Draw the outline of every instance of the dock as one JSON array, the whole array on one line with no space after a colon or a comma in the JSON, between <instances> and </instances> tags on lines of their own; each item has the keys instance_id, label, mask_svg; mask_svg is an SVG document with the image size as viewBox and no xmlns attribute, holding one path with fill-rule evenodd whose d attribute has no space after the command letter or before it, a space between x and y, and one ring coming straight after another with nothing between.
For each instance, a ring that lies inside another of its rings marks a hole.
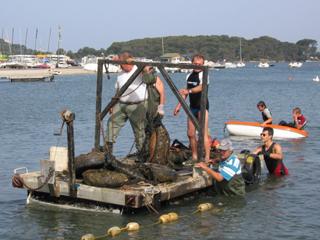
<instances>
[{"instance_id":1,"label":"dock","mask_svg":"<svg viewBox=\"0 0 320 240\"><path fill-rule=\"evenodd\" d=\"M5 69L0 71L0 81L19 82L35 82L44 81L49 82L53 81L55 74L53 71L46 69L29 69L9 70Z\"/></svg>"},{"instance_id":2,"label":"dock","mask_svg":"<svg viewBox=\"0 0 320 240\"><path fill-rule=\"evenodd\" d=\"M68 68L48 69L0 69L0 82L28 82L47 81L49 82L53 80L56 75L72 75L87 74L89 75L96 74L91 71L86 70L80 67L72 67Z\"/></svg>"}]
</instances>

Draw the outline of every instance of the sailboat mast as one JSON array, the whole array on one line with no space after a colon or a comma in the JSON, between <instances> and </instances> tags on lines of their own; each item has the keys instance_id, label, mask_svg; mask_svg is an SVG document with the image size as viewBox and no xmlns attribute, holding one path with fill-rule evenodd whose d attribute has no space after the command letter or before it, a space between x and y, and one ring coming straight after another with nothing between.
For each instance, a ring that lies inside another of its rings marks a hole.
<instances>
[{"instance_id":1,"label":"sailboat mast","mask_svg":"<svg viewBox=\"0 0 320 240\"><path fill-rule=\"evenodd\" d=\"M37 42L38 32L38 28L36 28L35 37L35 46L34 49L36 53L37 50Z\"/></svg>"},{"instance_id":2,"label":"sailboat mast","mask_svg":"<svg viewBox=\"0 0 320 240\"><path fill-rule=\"evenodd\" d=\"M58 29L58 47L56 55L57 53L57 59L56 68L59 68L59 53L61 38L61 28L59 24Z\"/></svg>"},{"instance_id":3,"label":"sailboat mast","mask_svg":"<svg viewBox=\"0 0 320 240\"><path fill-rule=\"evenodd\" d=\"M2 27L2 31L1 38L3 42L4 43L5 43L4 38L4 30ZM0 53L2 56L2 44L0 44Z\"/></svg>"},{"instance_id":4,"label":"sailboat mast","mask_svg":"<svg viewBox=\"0 0 320 240\"><path fill-rule=\"evenodd\" d=\"M162 39L162 55L164 55L164 45L163 36Z\"/></svg>"},{"instance_id":5,"label":"sailboat mast","mask_svg":"<svg viewBox=\"0 0 320 240\"><path fill-rule=\"evenodd\" d=\"M240 62L242 62L242 50L241 41L241 37L240 40L240 53L239 51L240 58Z\"/></svg>"},{"instance_id":6,"label":"sailboat mast","mask_svg":"<svg viewBox=\"0 0 320 240\"><path fill-rule=\"evenodd\" d=\"M28 28L26 28L25 40L24 44L26 52L27 50L27 44L28 32Z\"/></svg>"},{"instance_id":7,"label":"sailboat mast","mask_svg":"<svg viewBox=\"0 0 320 240\"><path fill-rule=\"evenodd\" d=\"M12 55L13 49L14 33L14 28L12 28L11 42L10 55Z\"/></svg>"},{"instance_id":8,"label":"sailboat mast","mask_svg":"<svg viewBox=\"0 0 320 240\"><path fill-rule=\"evenodd\" d=\"M51 26L49 32L49 36L48 43L47 52L49 52L50 48L51 34L52 30Z\"/></svg>"}]
</instances>

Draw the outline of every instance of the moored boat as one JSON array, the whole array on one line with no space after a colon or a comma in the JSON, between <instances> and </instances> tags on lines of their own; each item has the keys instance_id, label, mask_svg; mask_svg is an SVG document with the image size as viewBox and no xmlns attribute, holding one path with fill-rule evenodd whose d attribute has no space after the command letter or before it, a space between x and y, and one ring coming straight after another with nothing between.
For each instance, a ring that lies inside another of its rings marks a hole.
<instances>
[{"instance_id":1,"label":"moored boat","mask_svg":"<svg viewBox=\"0 0 320 240\"><path fill-rule=\"evenodd\" d=\"M261 68L269 68L270 66L268 62L259 62L258 67Z\"/></svg>"},{"instance_id":2,"label":"moored boat","mask_svg":"<svg viewBox=\"0 0 320 240\"><path fill-rule=\"evenodd\" d=\"M227 121L225 124L228 131L230 135L241 136L255 137L259 137L262 131L263 127L261 123L255 122L233 121ZM274 138L279 139L293 139L304 138L308 136L308 132L304 130L301 130L290 127L271 124L266 126L273 128L274 132Z\"/></svg>"},{"instance_id":3,"label":"moored boat","mask_svg":"<svg viewBox=\"0 0 320 240\"><path fill-rule=\"evenodd\" d=\"M298 68L302 67L303 63L301 62L291 62L287 65L291 68Z\"/></svg>"}]
</instances>

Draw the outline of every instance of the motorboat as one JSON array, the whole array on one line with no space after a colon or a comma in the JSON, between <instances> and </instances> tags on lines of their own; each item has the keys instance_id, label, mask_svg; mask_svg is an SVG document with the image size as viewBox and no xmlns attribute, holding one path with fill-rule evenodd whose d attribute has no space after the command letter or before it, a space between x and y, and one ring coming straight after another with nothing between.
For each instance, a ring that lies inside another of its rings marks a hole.
<instances>
[{"instance_id":1,"label":"motorboat","mask_svg":"<svg viewBox=\"0 0 320 240\"><path fill-rule=\"evenodd\" d=\"M240 61L242 62L239 62L235 65L239 68L242 68L246 66L244 62Z\"/></svg>"},{"instance_id":2,"label":"motorboat","mask_svg":"<svg viewBox=\"0 0 320 240\"><path fill-rule=\"evenodd\" d=\"M270 66L268 62L259 62L258 67L261 68L269 68Z\"/></svg>"},{"instance_id":3,"label":"motorboat","mask_svg":"<svg viewBox=\"0 0 320 240\"><path fill-rule=\"evenodd\" d=\"M237 68L237 65L235 63L229 62L225 62L225 68Z\"/></svg>"},{"instance_id":4,"label":"motorboat","mask_svg":"<svg viewBox=\"0 0 320 240\"><path fill-rule=\"evenodd\" d=\"M314 82L319 82L320 80L320 79L318 75L314 78L313 79Z\"/></svg>"},{"instance_id":5,"label":"motorboat","mask_svg":"<svg viewBox=\"0 0 320 240\"><path fill-rule=\"evenodd\" d=\"M291 62L287 65L291 68L298 68L302 67L303 63L301 62Z\"/></svg>"},{"instance_id":6,"label":"motorboat","mask_svg":"<svg viewBox=\"0 0 320 240\"><path fill-rule=\"evenodd\" d=\"M226 128L230 135L238 136L259 137L262 131L263 127L261 123L257 122L232 121L227 121L225 124ZM308 136L308 132L304 130L300 130L292 127L277 125L271 124L266 126L273 128L274 132L274 138L277 139L295 139L304 138Z\"/></svg>"},{"instance_id":7,"label":"motorboat","mask_svg":"<svg viewBox=\"0 0 320 240\"><path fill-rule=\"evenodd\" d=\"M98 61L99 59L103 59L102 57L98 57L91 55L90 55L82 58L81 64L84 70L90 71L97 72L98 68ZM108 72L111 73L116 73L121 72L121 70L120 66L112 64L108 64L106 67L108 68ZM113 55L110 55L105 58L107 59L112 59ZM104 68L103 71L106 72L106 68Z\"/></svg>"}]
</instances>

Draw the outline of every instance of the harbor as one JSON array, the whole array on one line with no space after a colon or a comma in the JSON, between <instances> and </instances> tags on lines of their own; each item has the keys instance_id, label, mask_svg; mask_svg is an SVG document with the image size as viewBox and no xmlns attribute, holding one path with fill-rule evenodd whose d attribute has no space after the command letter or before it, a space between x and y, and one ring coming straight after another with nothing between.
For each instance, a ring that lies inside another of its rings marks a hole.
<instances>
[{"instance_id":1,"label":"harbor","mask_svg":"<svg viewBox=\"0 0 320 240\"><path fill-rule=\"evenodd\" d=\"M0 239L35 240L150 240L210 240L214 239L231 240L265 239L280 240L311 240L320 238L320 185L317 177L320 170L319 118L320 86L320 31L315 27L319 17L320 1L272 0L267 2L245 1L220 1L204 0L195 4L179 1L117 1L77 2L57 0L49 3L13 0L2 3L0 38Z\"/></svg>"}]
</instances>

